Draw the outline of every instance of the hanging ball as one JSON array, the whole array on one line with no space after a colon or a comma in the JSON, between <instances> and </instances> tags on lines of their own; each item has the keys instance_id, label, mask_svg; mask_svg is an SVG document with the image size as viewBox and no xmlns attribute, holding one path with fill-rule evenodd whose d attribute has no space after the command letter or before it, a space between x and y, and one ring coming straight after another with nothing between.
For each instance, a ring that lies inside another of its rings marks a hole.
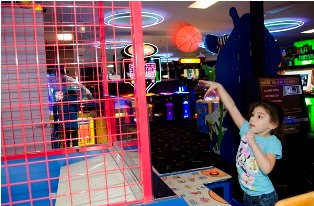
<instances>
[{"instance_id":1,"label":"hanging ball","mask_svg":"<svg viewBox=\"0 0 314 206\"><path fill-rule=\"evenodd\" d=\"M188 53L195 52L199 47L199 43L202 42L202 35L200 31L195 27L192 25L184 25L178 29L175 35L175 39L174 40L177 47L179 49L183 52Z\"/></svg>"}]
</instances>

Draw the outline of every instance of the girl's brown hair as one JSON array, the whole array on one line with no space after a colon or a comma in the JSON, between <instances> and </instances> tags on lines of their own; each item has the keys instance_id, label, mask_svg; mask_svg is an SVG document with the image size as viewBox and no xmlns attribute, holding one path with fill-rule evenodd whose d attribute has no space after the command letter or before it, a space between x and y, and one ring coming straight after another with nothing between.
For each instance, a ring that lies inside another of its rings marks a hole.
<instances>
[{"instance_id":1,"label":"girl's brown hair","mask_svg":"<svg viewBox=\"0 0 314 206\"><path fill-rule=\"evenodd\" d=\"M247 119L249 119L252 115L254 108L259 107L257 106L264 108L270 117L270 121L271 123L275 123L277 126L276 128L271 131L271 134L276 136L278 139L282 141L284 137L284 133L282 128L282 124L284 119L284 112L282 108L277 104L268 100L260 100L262 101L255 102L251 104L248 111L248 115Z\"/></svg>"}]
</instances>

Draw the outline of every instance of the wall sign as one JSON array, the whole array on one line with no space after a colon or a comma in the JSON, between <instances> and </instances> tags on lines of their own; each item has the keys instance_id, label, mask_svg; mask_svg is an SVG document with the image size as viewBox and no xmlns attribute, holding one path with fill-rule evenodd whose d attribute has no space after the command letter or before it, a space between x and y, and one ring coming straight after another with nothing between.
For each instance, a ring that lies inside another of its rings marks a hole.
<instances>
[{"instance_id":1,"label":"wall sign","mask_svg":"<svg viewBox=\"0 0 314 206\"><path fill-rule=\"evenodd\" d=\"M145 70L146 88L146 92L150 92L148 91L157 83L161 82L161 61L159 57L148 57L150 58L145 58ZM134 65L132 59L128 58L124 59L123 60L122 68L123 70L123 81L126 83L131 84L134 88L134 83L136 68L134 68Z\"/></svg>"},{"instance_id":2,"label":"wall sign","mask_svg":"<svg viewBox=\"0 0 314 206\"><path fill-rule=\"evenodd\" d=\"M314 65L314 48L313 50L314 44L314 39L310 40L308 40L296 42L294 44L296 51L295 50L294 64L295 66L310 65Z\"/></svg>"},{"instance_id":3,"label":"wall sign","mask_svg":"<svg viewBox=\"0 0 314 206\"><path fill-rule=\"evenodd\" d=\"M261 98L274 102L278 104L284 109L285 115L298 114L302 112L302 89L299 75L283 75L279 77L271 77L259 78L260 90L261 94Z\"/></svg>"},{"instance_id":4,"label":"wall sign","mask_svg":"<svg viewBox=\"0 0 314 206\"><path fill-rule=\"evenodd\" d=\"M145 78L148 79L153 79L153 81L156 77L156 63L145 63ZM131 79L134 79L135 76L134 71L134 66L133 64L129 64L129 74Z\"/></svg>"}]
</instances>

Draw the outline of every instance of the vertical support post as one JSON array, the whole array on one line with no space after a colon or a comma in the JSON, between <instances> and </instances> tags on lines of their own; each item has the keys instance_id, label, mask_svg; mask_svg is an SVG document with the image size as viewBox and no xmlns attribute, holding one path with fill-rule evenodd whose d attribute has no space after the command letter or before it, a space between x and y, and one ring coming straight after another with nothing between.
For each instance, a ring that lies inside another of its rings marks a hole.
<instances>
[{"instance_id":1,"label":"vertical support post","mask_svg":"<svg viewBox=\"0 0 314 206\"><path fill-rule=\"evenodd\" d=\"M146 89L144 56L143 43L142 16L141 5L141 1L130 1L131 15L131 20L132 28L131 32L132 36L132 42L134 54L133 58L135 73L135 102L137 110L136 114L137 126L138 130L139 148L140 161L141 175L141 179L143 183L143 188L144 202L147 203L152 202L152 177L151 154L149 132L148 115L146 97Z\"/></svg>"},{"instance_id":2,"label":"vertical support post","mask_svg":"<svg viewBox=\"0 0 314 206\"><path fill-rule=\"evenodd\" d=\"M104 13L104 8L103 1L99 1L98 6L99 6L98 13L100 32L100 39L101 59L102 75L102 79L103 93L107 95L108 93L109 95L108 85L107 64L106 66L107 60L106 56L105 39L105 34ZM111 98L106 97L104 102L100 103L105 105L104 106L104 110L105 116L106 116L110 118L106 118L106 124L108 139L108 146L112 146L114 144L112 143L116 141L116 136L113 136L113 134L116 134L116 129L114 111L114 103L111 102L114 101L109 99ZM101 105L101 110L103 109Z\"/></svg>"},{"instance_id":3,"label":"vertical support post","mask_svg":"<svg viewBox=\"0 0 314 206\"><path fill-rule=\"evenodd\" d=\"M263 2L261 1L250 1L251 26L251 45L252 67L252 71L253 77L263 76L265 73L265 58L264 37L264 13Z\"/></svg>"},{"instance_id":4,"label":"vertical support post","mask_svg":"<svg viewBox=\"0 0 314 206\"><path fill-rule=\"evenodd\" d=\"M106 56L105 39L105 33L104 14L104 10L103 1L99 1L98 5L99 7L98 11L98 15L100 34L100 40L101 60L102 74L102 78L103 88L104 94L108 94L108 85L107 64L106 66L107 60Z\"/></svg>"}]
</instances>

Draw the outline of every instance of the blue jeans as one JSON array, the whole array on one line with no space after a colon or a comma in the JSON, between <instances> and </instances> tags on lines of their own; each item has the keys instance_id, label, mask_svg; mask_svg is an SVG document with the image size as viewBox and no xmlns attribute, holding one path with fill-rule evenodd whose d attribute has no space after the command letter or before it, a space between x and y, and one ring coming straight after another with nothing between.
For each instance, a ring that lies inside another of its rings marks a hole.
<instances>
[{"instance_id":1,"label":"blue jeans","mask_svg":"<svg viewBox=\"0 0 314 206\"><path fill-rule=\"evenodd\" d=\"M247 194L244 192L243 204L246 206L274 206L275 204L278 200L278 196L276 192L276 191L273 192L268 194L264 194L259 196L251 196Z\"/></svg>"}]
</instances>

